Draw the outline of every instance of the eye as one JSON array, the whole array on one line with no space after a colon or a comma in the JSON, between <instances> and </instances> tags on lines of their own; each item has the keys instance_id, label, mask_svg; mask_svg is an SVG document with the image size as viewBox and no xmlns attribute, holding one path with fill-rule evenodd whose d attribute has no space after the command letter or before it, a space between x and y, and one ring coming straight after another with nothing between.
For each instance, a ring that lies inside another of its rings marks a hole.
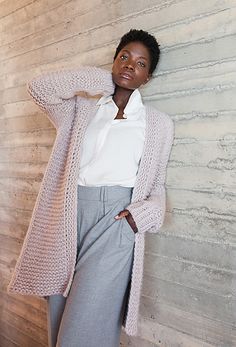
<instances>
[{"instance_id":1,"label":"eye","mask_svg":"<svg viewBox=\"0 0 236 347\"><path fill-rule=\"evenodd\" d=\"M140 65L142 67L146 67L146 64L140 61L139 60L138 65Z\"/></svg>"},{"instance_id":2,"label":"eye","mask_svg":"<svg viewBox=\"0 0 236 347\"><path fill-rule=\"evenodd\" d=\"M123 54L120 56L121 60L126 60L128 58L127 55Z\"/></svg>"}]
</instances>

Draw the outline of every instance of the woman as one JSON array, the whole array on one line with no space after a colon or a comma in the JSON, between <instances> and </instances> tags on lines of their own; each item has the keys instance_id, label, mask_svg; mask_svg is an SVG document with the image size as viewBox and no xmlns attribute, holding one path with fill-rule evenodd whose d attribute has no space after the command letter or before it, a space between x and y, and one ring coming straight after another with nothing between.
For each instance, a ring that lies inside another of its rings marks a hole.
<instances>
[{"instance_id":1,"label":"woman","mask_svg":"<svg viewBox=\"0 0 236 347\"><path fill-rule=\"evenodd\" d=\"M121 327L130 335L137 335L137 325L142 282L144 249L144 237L146 232L156 233L163 224L165 209L165 186L166 168L173 140L173 124L169 116L149 106L144 106L138 88L148 82L159 60L159 45L153 36L143 30L131 30L122 37L115 53L112 73L96 67L84 67L79 69L51 72L33 79L28 85L28 91L38 105L45 111L57 130L57 135L36 202L31 220L18 261L8 288L8 292L43 296L47 298L48 310L49 340L51 346L64 347L118 347Z\"/></svg>"}]
</instances>

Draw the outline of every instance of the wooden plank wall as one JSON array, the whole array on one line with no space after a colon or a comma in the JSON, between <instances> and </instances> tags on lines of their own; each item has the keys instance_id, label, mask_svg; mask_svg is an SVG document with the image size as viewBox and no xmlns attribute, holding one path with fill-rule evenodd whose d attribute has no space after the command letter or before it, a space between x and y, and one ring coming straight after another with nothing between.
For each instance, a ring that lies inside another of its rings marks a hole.
<instances>
[{"instance_id":1,"label":"wooden plank wall","mask_svg":"<svg viewBox=\"0 0 236 347\"><path fill-rule=\"evenodd\" d=\"M175 140L168 168L167 185L167 210L165 225L157 235L146 235L146 251L144 281L141 304L140 325L140 338L129 338L123 334L121 346L150 347L231 347L236 346L235 306L236 282L236 212L235 195L236 169L236 100L235 96L236 64L235 36L236 32L236 2L232 0L129 0L92 0L88 1L74 0L0 0L0 164L0 298L1 308L0 347L47 347L46 309L44 300L25 296L6 294L6 289L29 223L34 204L55 137L55 129L47 118L32 101L26 91L26 82L34 76L46 71L88 64L110 68L114 50L121 36L132 27L145 29L156 35L161 45L162 55L159 67L152 81L143 91L145 101L170 114L175 123Z\"/></svg>"}]
</instances>

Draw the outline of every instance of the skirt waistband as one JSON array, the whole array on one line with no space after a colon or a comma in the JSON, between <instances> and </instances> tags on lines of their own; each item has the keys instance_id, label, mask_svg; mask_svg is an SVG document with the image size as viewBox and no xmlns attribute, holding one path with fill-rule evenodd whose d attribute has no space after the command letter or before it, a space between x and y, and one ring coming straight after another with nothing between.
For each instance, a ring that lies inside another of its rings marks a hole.
<instances>
[{"instance_id":1,"label":"skirt waistband","mask_svg":"<svg viewBox=\"0 0 236 347\"><path fill-rule=\"evenodd\" d=\"M119 200L123 198L131 198L133 190L133 187L126 187L117 185L111 186L89 186L77 185L77 190L78 196L77 194L78 199L87 200L96 200L100 201L115 200Z\"/></svg>"}]
</instances>

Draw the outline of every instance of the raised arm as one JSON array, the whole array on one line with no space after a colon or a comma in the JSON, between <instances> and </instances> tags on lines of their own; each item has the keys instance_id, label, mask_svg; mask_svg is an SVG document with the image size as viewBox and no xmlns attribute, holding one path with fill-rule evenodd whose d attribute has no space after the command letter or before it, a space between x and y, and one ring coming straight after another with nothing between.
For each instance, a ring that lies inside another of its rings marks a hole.
<instances>
[{"instance_id":1,"label":"raised arm","mask_svg":"<svg viewBox=\"0 0 236 347\"><path fill-rule=\"evenodd\" d=\"M107 70L91 66L87 66L85 67L80 67L76 69L55 71L49 72L36 77L27 83L27 90L34 101L42 110L46 112L49 118L57 129L59 128L66 114L74 111L76 99L76 93L82 91L86 92L91 95L101 94L105 95L110 94L114 91L114 86L111 73Z\"/></svg>"},{"instance_id":2,"label":"raised arm","mask_svg":"<svg viewBox=\"0 0 236 347\"><path fill-rule=\"evenodd\" d=\"M135 222L139 233L149 232L152 233L158 232L163 223L165 214L166 206L166 192L165 188L166 172L167 165L173 141L174 133L174 128L172 120L168 117L165 121L164 125L162 129L162 147L161 145L159 160L157 165L155 179L152 190L149 196L145 199L141 201L132 203L125 208L130 211Z\"/></svg>"}]
</instances>

